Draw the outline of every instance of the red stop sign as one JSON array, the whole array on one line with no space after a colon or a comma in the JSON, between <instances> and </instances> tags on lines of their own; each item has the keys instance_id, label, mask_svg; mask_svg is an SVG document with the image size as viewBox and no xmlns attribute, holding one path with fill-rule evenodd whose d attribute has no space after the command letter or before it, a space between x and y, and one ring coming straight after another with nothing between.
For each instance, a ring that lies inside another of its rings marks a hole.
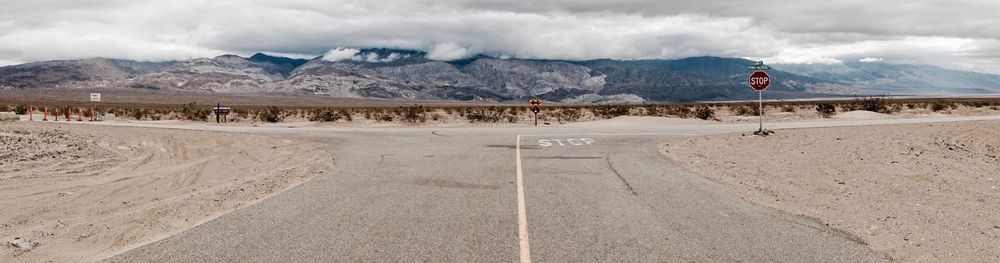
<instances>
[{"instance_id":1,"label":"red stop sign","mask_svg":"<svg viewBox=\"0 0 1000 263\"><path fill-rule=\"evenodd\" d=\"M752 73L749 78L749 83L752 89L756 91L764 91L769 87L770 83L770 76L766 72L758 70Z\"/></svg>"}]
</instances>

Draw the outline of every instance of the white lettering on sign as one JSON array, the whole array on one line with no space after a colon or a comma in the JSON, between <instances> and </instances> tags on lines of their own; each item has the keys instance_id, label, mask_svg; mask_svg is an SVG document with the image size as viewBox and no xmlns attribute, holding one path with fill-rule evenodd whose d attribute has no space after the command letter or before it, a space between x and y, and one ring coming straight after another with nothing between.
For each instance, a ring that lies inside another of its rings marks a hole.
<instances>
[{"instance_id":1,"label":"white lettering on sign","mask_svg":"<svg viewBox=\"0 0 1000 263\"><path fill-rule=\"evenodd\" d=\"M750 84L753 85L758 85L758 84L762 85L768 83L769 79L768 77L754 77L750 78Z\"/></svg>"},{"instance_id":2,"label":"white lettering on sign","mask_svg":"<svg viewBox=\"0 0 1000 263\"><path fill-rule=\"evenodd\" d=\"M560 139L542 139L538 141L539 145L543 147L562 146L587 146L592 145L595 141L590 138L578 138Z\"/></svg>"}]
</instances>

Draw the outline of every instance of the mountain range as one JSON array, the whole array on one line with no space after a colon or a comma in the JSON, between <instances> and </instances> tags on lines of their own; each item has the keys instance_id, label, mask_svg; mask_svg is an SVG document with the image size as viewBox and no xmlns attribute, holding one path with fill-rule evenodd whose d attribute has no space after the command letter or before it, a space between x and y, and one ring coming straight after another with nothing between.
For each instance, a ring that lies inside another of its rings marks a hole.
<instances>
[{"instance_id":1,"label":"mountain range","mask_svg":"<svg viewBox=\"0 0 1000 263\"><path fill-rule=\"evenodd\" d=\"M170 62L147 62L101 58L39 62L0 67L0 89L17 90L44 89L128 89L217 93L256 93L365 98L480 101L512 101L536 98L568 103L619 102L679 102L752 99L757 95L746 86L747 68L753 61L737 58L699 57L671 60L598 60L578 61L501 58L481 55L454 61L439 61L428 59L425 52L394 49L362 49L352 56L334 60L321 57L310 59L296 59L259 53L249 57L230 55ZM839 65L779 65L769 72L774 80L766 94L767 98L793 98L874 93L913 94L948 93L1000 93L1000 76L935 68L930 66L854 63Z\"/></svg>"}]
</instances>

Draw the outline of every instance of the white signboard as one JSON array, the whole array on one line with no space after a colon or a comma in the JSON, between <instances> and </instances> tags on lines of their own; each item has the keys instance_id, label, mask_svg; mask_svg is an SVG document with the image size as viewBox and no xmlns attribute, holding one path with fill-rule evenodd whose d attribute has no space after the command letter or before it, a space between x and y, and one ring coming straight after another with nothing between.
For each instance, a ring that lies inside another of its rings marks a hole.
<instances>
[{"instance_id":1,"label":"white signboard","mask_svg":"<svg viewBox=\"0 0 1000 263\"><path fill-rule=\"evenodd\" d=\"M101 94L99 93L90 93L90 101L95 102L100 102L101 100Z\"/></svg>"}]
</instances>

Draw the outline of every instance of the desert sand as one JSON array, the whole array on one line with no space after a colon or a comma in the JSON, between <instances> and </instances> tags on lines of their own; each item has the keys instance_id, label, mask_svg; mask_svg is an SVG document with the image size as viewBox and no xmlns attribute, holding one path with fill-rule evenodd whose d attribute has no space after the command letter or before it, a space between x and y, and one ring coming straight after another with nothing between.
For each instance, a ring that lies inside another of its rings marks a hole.
<instances>
[{"instance_id":1,"label":"desert sand","mask_svg":"<svg viewBox=\"0 0 1000 263\"><path fill-rule=\"evenodd\" d=\"M861 239L874 249L899 262L1000 262L1000 121L958 123L781 130L772 136L762 137L745 134L731 134L682 139L661 144L662 153L686 168L730 187L750 201L817 220L832 227L843 230Z\"/></svg>"},{"instance_id":2,"label":"desert sand","mask_svg":"<svg viewBox=\"0 0 1000 263\"><path fill-rule=\"evenodd\" d=\"M86 262L95 261L185 230L236 209L247 206L299 184L332 168L334 158L321 145L249 135L175 130L46 123L0 123L0 251L0 262ZM33 248L25 251L10 244L16 238L26 239Z\"/></svg>"}]
</instances>

